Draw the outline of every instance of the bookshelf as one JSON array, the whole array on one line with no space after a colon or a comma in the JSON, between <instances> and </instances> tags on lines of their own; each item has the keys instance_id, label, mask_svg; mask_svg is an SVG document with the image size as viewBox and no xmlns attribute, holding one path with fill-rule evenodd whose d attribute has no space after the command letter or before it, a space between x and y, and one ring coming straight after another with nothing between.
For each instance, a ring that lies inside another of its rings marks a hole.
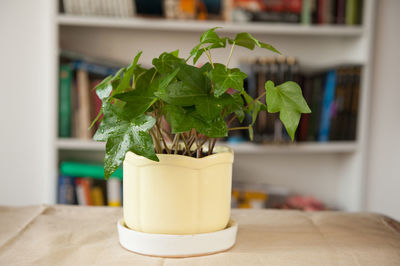
<instances>
[{"instance_id":1,"label":"bookshelf","mask_svg":"<svg viewBox=\"0 0 400 266\"><path fill-rule=\"evenodd\" d=\"M221 27L220 32L232 33L247 32L255 34L303 35L314 36L354 37L362 35L363 31L362 26L317 25L309 26L305 25L277 23L273 24L268 24L259 22L243 23L239 23L215 21L185 21L185 24L178 20L153 19L137 18L120 18L98 17L86 17L70 15L60 14L57 19L59 25L65 26L84 27L109 28L120 28L140 30L162 30L171 31L194 32L202 32L216 26Z\"/></svg>"},{"instance_id":2,"label":"bookshelf","mask_svg":"<svg viewBox=\"0 0 400 266\"><path fill-rule=\"evenodd\" d=\"M278 145L258 145L250 143L231 145L235 152L234 181L285 186L294 192L314 196L322 200L329 206L350 211L364 210L365 165L367 148L367 127L372 61L371 52L373 36L374 14L375 0L364 0L363 19L363 26L304 26L300 25L251 23L241 24L207 21L208 22L162 20L158 19L83 17L60 14L56 15L58 49L69 49L90 56L128 63L139 50L143 51L141 62L145 65L150 65L153 56L164 51L173 50L179 47L183 56L187 55L201 32L212 27L221 26L221 31L229 35L244 31L248 32L279 47L282 52L297 57L305 67L324 68L345 64L357 64L362 66L362 72L356 141L319 143L318 142ZM55 125L53 148L58 160L66 158L88 159L88 161L99 160L104 152L104 144L86 140L66 139L58 139ZM249 52L244 49L238 50L232 60L232 65L238 64L240 58L252 55L271 55L264 51ZM216 55L216 61L224 61L228 50ZM49 195L55 195L55 191L49 191ZM57 113L57 106L54 106L54 113ZM54 165L54 173L58 165Z\"/></svg>"},{"instance_id":3,"label":"bookshelf","mask_svg":"<svg viewBox=\"0 0 400 266\"><path fill-rule=\"evenodd\" d=\"M270 145L266 145L250 143L243 143L233 144L222 142L217 143L217 145L229 145L234 150L235 154L249 154L253 153L258 154L280 154L295 153L299 154L304 153L352 153L357 151L357 144L354 142L341 142L337 142L319 143L320 142L294 143L287 143ZM78 151L82 150L93 151L105 151L105 143L88 140L84 140L68 138L59 138L56 143L58 149L61 150Z\"/></svg>"}]
</instances>

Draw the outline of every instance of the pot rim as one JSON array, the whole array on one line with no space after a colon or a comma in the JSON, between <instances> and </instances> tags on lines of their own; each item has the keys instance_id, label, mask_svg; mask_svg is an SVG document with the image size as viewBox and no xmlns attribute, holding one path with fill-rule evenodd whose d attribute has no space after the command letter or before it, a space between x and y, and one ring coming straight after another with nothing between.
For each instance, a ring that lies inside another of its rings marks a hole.
<instances>
[{"instance_id":1,"label":"pot rim","mask_svg":"<svg viewBox=\"0 0 400 266\"><path fill-rule=\"evenodd\" d=\"M218 164L227 163L232 164L234 156L233 150L230 147L223 145L219 146L216 146L213 154L200 158L195 158L183 155L173 154L157 154L158 159L159 157L159 162L153 161L145 157L136 154L130 151L128 151L125 157L124 163L129 163L133 164L137 166L154 165L170 165L184 167L194 169L199 169L207 167Z\"/></svg>"}]
</instances>

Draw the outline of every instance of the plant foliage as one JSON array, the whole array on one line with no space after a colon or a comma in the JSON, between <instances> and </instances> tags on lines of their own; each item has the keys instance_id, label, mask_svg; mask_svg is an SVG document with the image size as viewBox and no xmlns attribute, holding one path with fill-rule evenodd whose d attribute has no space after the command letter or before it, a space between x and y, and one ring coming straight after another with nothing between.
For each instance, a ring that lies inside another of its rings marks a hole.
<instances>
[{"instance_id":1,"label":"plant foliage","mask_svg":"<svg viewBox=\"0 0 400 266\"><path fill-rule=\"evenodd\" d=\"M106 142L105 169L105 177L108 178L122 163L127 152L130 151L154 161L158 161L157 154L166 153L200 157L211 154L217 138L226 137L230 130L248 129L251 137L253 131L252 127L260 110L266 110L271 113L280 112L280 118L292 139L292 141L302 113L311 113L304 99L299 85L291 80L277 86L270 80L265 85L265 93L254 99L244 91L243 84L246 74L237 68L229 68L229 62L236 45L252 50L257 47L279 53L272 45L261 42L248 33L238 33L234 39L219 36L214 28L202 33L199 44L190 51L190 57L186 59L180 58L178 50L168 53L163 53L152 61L153 67L146 69L138 64L141 52L137 54L130 65L121 69L114 76L109 76L96 86L96 93L102 101L102 109L92 124L101 119L100 125L93 140ZM210 52L212 49L225 48L228 44L232 47L226 64L213 63ZM253 118L249 126L237 128L229 128L230 123L236 119L243 121L246 114ZM194 65L203 54L210 60L200 68L187 64L190 58ZM235 93L229 94L228 89L233 89ZM266 105L260 101L264 96ZM208 150L203 148L208 141Z\"/></svg>"}]
</instances>

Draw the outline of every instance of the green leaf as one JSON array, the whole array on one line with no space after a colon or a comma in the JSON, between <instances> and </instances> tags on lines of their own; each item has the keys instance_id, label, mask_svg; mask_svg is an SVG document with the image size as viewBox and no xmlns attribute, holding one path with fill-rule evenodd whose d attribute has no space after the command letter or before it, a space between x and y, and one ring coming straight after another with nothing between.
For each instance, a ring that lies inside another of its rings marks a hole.
<instances>
[{"instance_id":1,"label":"green leaf","mask_svg":"<svg viewBox=\"0 0 400 266\"><path fill-rule=\"evenodd\" d=\"M141 50L135 57L132 62L126 69L123 73L123 76L121 81L118 86L114 91L113 94L116 94L126 90L127 89L131 87L130 83L133 77L133 74L135 69L137 65L137 63L142 53Z\"/></svg>"},{"instance_id":2,"label":"green leaf","mask_svg":"<svg viewBox=\"0 0 400 266\"><path fill-rule=\"evenodd\" d=\"M222 101L212 95L208 95L207 97L201 97L197 99L199 100L195 102L196 110L206 121L212 120L217 117L220 116L224 106Z\"/></svg>"},{"instance_id":3,"label":"green leaf","mask_svg":"<svg viewBox=\"0 0 400 266\"><path fill-rule=\"evenodd\" d=\"M210 75L214 85L214 95L218 97L225 93L230 87L240 92L244 91L243 86L243 82L247 75L239 70L238 68L230 69L221 64L214 64L214 69L211 70Z\"/></svg>"},{"instance_id":4,"label":"green leaf","mask_svg":"<svg viewBox=\"0 0 400 266\"><path fill-rule=\"evenodd\" d=\"M177 75L178 79L194 89L205 92L209 91L211 85L210 81L205 74L206 68L199 68L189 65L185 63L181 63L175 67L180 69L180 70Z\"/></svg>"},{"instance_id":5,"label":"green leaf","mask_svg":"<svg viewBox=\"0 0 400 266\"><path fill-rule=\"evenodd\" d=\"M271 45L266 43L261 42L255 38L250 34L245 32L243 32L237 34L234 40L229 40L229 43L244 47L253 50L256 46L267 49L276 53L281 54L280 52Z\"/></svg>"},{"instance_id":6,"label":"green leaf","mask_svg":"<svg viewBox=\"0 0 400 266\"><path fill-rule=\"evenodd\" d=\"M216 28L217 29L221 27L215 27L213 28L208 30L203 33L200 38L200 42L201 44L208 43L217 43L221 41L221 38L215 32Z\"/></svg>"},{"instance_id":7,"label":"green leaf","mask_svg":"<svg viewBox=\"0 0 400 266\"><path fill-rule=\"evenodd\" d=\"M170 53L170 54L176 57L180 56L179 55L179 49L176 50L171 52Z\"/></svg>"},{"instance_id":8,"label":"green leaf","mask_svg":"<svg viewBox=\"0 0 400 266\"><path fill-rule=\"evenodd\" d=\"M209 137L214 138L225 137L228 135L228 131L226 123L222 116L219 116L214 119L210 121L205 121L203 117L195 111L190 113L190 115L192 118L193 128L194 128L200 133Z\"/></svg>"},{"instance_id":9,"label":"green leaf","mask_svg":"<svg viewBox=\"0 0 400 266\"><path fill-rule=\"evenodd\" d=\"M207 96L206 92L197 88L193 87L187 85L181 81L172 83L163 90L156 92L155 95L160 98L164 101L170 104L182 106L191 106L195 104L199 99L199 97L203 97Z\"/></svg>"},{"instance_id":10,"label":"green leaf","mask_svg":"<svg viewBox=\"0 0 400 266\"><path fill-rule=\"evenodd\" d=\"M176 51L175 51L171 53L165 53L165 52L160 55L159 58L155 58L152 60L152 64L154 65L158 72L163 73L163 74L172 72L179 64L183 64L186 60L177 57L176 55Z\"/></svg>"},{"instance_id":11,"label":"green leaf","mask_svg":"<svg viewBox=\"0 0 400 266\"><path fill-rule=\"evenodd\" d=\"M183 107L167 104L163 106L163 113L168 123L171 127L171 132L175 134L178 133L182 133L188 131L192 129L192 116L188 115L186 110Z\"/></svg>"},{"instance_id":12,"label":"green leaf","mask_svg":"<svg viewBox=\"0 0 400 266\"><path fill-rule=\"evenodd\" d=\"M280 112L280 118L292 140L294 140L294 135L299 123L301 113L310 113L311 111L303 97L301 89L299 85L293 81L289 81L275 87L274 83L271 81L267 81L265 85L266 93L266 99L268 112L273 113Z\"/></svg>"},{"instance_id":13,"label":"green leaf","mask_svg":"<svg viewBox=\"0 0 400 266\"><path fill-rule=\"evenodd\" d=\"M175 71L167 75L162 76L155 79L148 85L147 80L153 72L153 77L155 72L150 70L148 76L144 76L141 82L138 82L136 90L116 95L114 97L127 103L126 108L130 116L134 117L147 111L157 100L156 96L154 95L156 91L160 90L164 90L168 85L174 78L179 71L177 68Z\"/></svg>"},{"instance_id":14,"label":"green leaf","mask_svg":"<svg viewBox=\"0 0 400 266\"><path fill-rule=\"evenodd\" d=\"M193 64L197 64L196 63L205 50L209 50L217 48L222 48L226 47L226 42L227 38L221 38L215 33L215 29L219 27L215 27L203 33L200 38L200 43L193 48L190 53L190 56L193 56ZM205 44L211 44L207 46Z\"/></svg>"},{"instance_id":15,"label":"green leaf","mask_svg":"<svg viewBox=\"0 0 400 266\"><path fill-rule=\"evenodd\" d=\"M104 109L105 116L101 123L99 128L93 138L98 141L107 141L106 147L105 166L105 176L106 178L110 177L115 170L121 165L127 152L131 151L137 154L152 160L158 161L157 155L155 155L153 143L151 136L147 132L155 125L155 121L154 117L142 115L132 118L126 115L124 108L119 107L109 103Z\"/></svg>"}]
</instances>

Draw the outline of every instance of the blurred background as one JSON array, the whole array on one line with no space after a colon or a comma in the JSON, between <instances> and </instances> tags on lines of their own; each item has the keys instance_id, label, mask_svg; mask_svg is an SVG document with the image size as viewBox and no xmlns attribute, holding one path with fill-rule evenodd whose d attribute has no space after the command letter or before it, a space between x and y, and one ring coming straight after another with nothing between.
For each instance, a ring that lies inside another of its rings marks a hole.
<instances>
[{"instance_id":1,"label":"blurred background","mask_svg":"<svg viewBox=\"0 0 400 266\"><path fill-rule=\"evenodd\" d=\"M249 32L259 39L277 47L284 55L277 57L268 51L236 49L230 65L239 67L249 75L244 84L248 93L256 97L266 80L272 80L278 83L291 79L301 84L304 95L313 113L302 118L293 144L275 115L261 113L255 128L255 141L250 143L245 133L234 134L219 142L233 146L235 154L232 201L232 207L253 208L276 208L314 210L374 211L400 219L400 138L400 90L397 79L400 75L400 1L393 0L98 0L1 0L0 5L0 81L1 87L0 122L0 205L23 205L64 203L68 204L117 206L121 204L121 169L108 182L102 180L104 144L91 141L93 132L86 130L99 107L99 100L91 89L105 77L131 61L138 51L144 51L140 61L143 66L150 66L152 58L165 51L173 51L179 48L181 58L187 56L203 31L220 25L219 35L233 36L240 32ZM225 62L229 51L212 50L216 62ZM201 57L197 65L207 62L207 58Z\"/></svg>"}]
</instances>

